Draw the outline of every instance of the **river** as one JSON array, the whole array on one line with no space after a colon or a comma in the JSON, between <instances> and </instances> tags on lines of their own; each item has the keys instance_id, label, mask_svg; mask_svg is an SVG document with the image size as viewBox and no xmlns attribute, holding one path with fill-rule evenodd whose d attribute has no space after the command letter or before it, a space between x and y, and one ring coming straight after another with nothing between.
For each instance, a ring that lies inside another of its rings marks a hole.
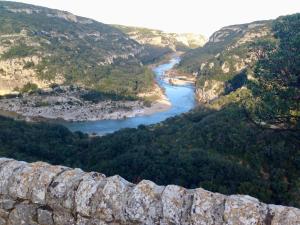
<instances>
[{"instance_id":1,"label":"river","mask_svg":"<svg viewBox=\"0 0 300 225\"><path fill-rule=\"evenodd\" d=\"M171 69L176 64L180 61L180 57L174 57L167 63L159 65L153 69L156 76L156 80L159 85L165 90L165 93L172 105L168 111L160 112L145 116L139 116L135 117L116 120L104 120L98 121L80 122L64 123L64 125L72 131L81 131L85 133L94 133L98 135L102 135L113 132L119 130L123 128L135 128L141 125L148 125L158 123L166 119L188 111L195 106L194 87L193 85L188 85L174 86L164 81L163 77L165 72Z\"/></svg>"}]
</instances>

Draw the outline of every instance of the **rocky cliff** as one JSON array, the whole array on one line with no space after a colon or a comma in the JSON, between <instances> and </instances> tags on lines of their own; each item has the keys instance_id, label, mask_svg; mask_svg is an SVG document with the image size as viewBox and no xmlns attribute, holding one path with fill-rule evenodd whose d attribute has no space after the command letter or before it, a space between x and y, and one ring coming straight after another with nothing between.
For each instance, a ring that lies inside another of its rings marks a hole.
<instances>
[{"instance_id":1,"label":"rocky cliff","mask_svg":"<svg viewBox=\"0 0 300 225\"><path fill-rule=\"evenodd\" d=\"M196 48L201 47L206 43L206 39L203 35L199 34L189 33L170 33L159 30L145 28L137 27L133 27L118 25L113 25L117 28L129 35L129 37L135 40L139 43L143 45L149 45L166 48L170 48L172 51L176 51L192 49Z\"/></svg>"},{"instance_id":2,"label":"rocky cliff","mask_svg":"<svg viewBox=\"0 0 300 225\"><path fill-rule=\"evenodd\" d=\"M130 183L119 176L105 177L105 175L93 172L87 173L79 169L73 169L61 166L53 166L42 162L28 163L0 157L0 225L18 225L22 224L31 225L69 225L73 224L82 225L111 224L115 225L122 224L157 224L182 225L187 224L202 225L209 224L252 225L256 224L277 225L295 225L300 224L300 209L275 205L268 205L260 202L256 199L249 196L237 195L226 196L221 194L209 192L201 188L189 190L175 185L159 186L150 181L144 180L137 184Z\"/></svg>"},{"instance_id":3,"label":"rocky cliff","mask_svg":"<svg viewBox=\"0 0 300 225\"><path fill-rule=\"evenodd\" d=\"M261 52L255 52L255 44L264 41L275 42L272 30L272 21L259 21L253 23L229 26L223 28L215 32L203 48L194 49L184 55L178 69L187 72L195 74L198 77L197 82L196 96L200 103L206 103L241 87L246 79L246 77L251 78L251 68L258 59ZM247 73L244 72L248 69Z\"/></svg>"}]
</instances>

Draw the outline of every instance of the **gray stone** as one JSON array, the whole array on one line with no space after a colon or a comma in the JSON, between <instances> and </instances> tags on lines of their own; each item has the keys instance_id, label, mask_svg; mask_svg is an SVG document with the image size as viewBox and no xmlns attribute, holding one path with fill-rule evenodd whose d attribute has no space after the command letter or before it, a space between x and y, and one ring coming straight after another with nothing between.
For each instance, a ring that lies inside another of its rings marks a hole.
<instances>
[{"instance_id":1,"label":"gray stone","mask_svg":"<svg viewBox=\"0 0 300 225\"><path fill-rule=\"evenodd\" d=\"M234 195L227 197L225 202L224 219L224 224L233 225L239 224L240 225L251 225L264 224L267 214L267 207L265 204L261 203L255 198L245 195Z\"/></svg>"},{"instance_id":2,"label":"gray stone","mask_svg":"<svg viewBox=\"0 0 300 225\"><path fill-rule=\"evenodd\" d=\"M5 219L0 217L0 225L6 225L7 223Z\"/></svg>"},{"instance_id":3,"label":"gray stone","mask_svg":"<svg viewBox=\"0 0 300 225\"><path fill-rule=\"evenodd\" d=\"M31 198L32 202L40 204L46 204L46 197L47 189L54 178L55 177L62 172L68 169L67 167L58 166L54 166L46 165L46 166L43 171L41 171L39 175L35 181L32 188L32 193Z\"/></svg>"},{"instance_id":4,"label":"gray stone","mask_svg":"<svg viewBox=\"0 0 300 225\"><path fill-rule=\"evenodd\" d=\"M118 176L106 177L102 174L96 173L86 173L81 170L58 166L52 166L41 162L29 164L12 160L0 158L0 225L300 225L300 209L275 205L268 205L260 202L256 199L249 196L241 195L226 196L221 194L209 192L201 188L190 190L175 185L159 186L150 181L144 180L135 185Z\"/></svg>"},{"instance_id":5,"label":"gray stone","mask_svg":"<svg viewBox=\"0 0 300 225\"><path fill-rule=\"evenodd\" d=\"M44 209L40 208L40 210L39 208L37 212L38 214L38 221L39 225L53 225L54 223L53 219L53 215L52 211L51 211Z\"/></svg>"},{"instance_id":6,"label":"gray stone","mask_svg":"<svg viewBox=\"0 0 300 225\"><path fill-rule=\"evenodd\" d=\"M61 211L55 211L53 216L54 224L57 225L75 225L76 223L74 218L72 214L67 212Z\"/></svg>"},{"instance_id":7,"label":"gray stone","mask_svg":"<svg viewBox=\"0 0 300 225\"><path fill-rule=\"evenodd\" d=\"M105 222L98 219L92 218L86 218L79 215L78 214L77 221L76 225L119 225L119 223L109 223L109 224Z\"/></svg>"},{"instance_id":8,"label":"gray stone","mask_svg":"<svg viewBox=\"0 0 300 225\"><path fill-rule=\"evenodd\" d=\"M12 159L6 158L0 158L0 169L2 165L2 164L6 163L10 161L12 161Z\"/></svg>"},{"instance_id":9,"label":"gray stone","mask_svg":"<svg viewBox=\"0 0 300 225\"><path fill-rule=\"evenodd\" d=\"M269 205L268 207L269 211L268 216L270 223L268 224L273 225L299 225L300 223L300 210L296 208L291 207L287 207L275 205Z\"/></svg>"},{"instance_id":10,"label":"gray stone","mask_svg":"<svg viewBox=\"0 0 300 225\"><path fill-rule=\"evenodd\" d=\"M90 225L91 223L90 224L90 219L88 218L83 217L80 215L77 216L77 221L76 225Z\"/></svg>"},{"instance_id":11,"label":"gray stone","mask_svg":"<svg viewBox=\"0 0 300 225\"><path fill-rule=\"evenodd\" d=\"M201 188L199 188L194 191L193 198L193 202L191 210L191 224L194 225L208 225L206 224L222 225L223 223L224 206L225 200L225 196L217 193L213 193L205 190Z\"/></svg>"},{"instance_id":12,"label":"gray stone","mask_svg":"<svg viewBox=\"0 0 300 225\"><path fill-rule=\"evenodd\" d=\"M93 208L92 203L96 196L95 196L97 191L100 184L104 181L105 177L104 175L97 173L89 173L84 176L78 187L75 197L76 208L77 212L83 216L91 216L92 208Z\"/></svg>"},{"instance_id":13,"label":"gray stone","mask_svg":"<svg viewBox=\"0 0 300 225\"><path fill-rule=\"evenodd\" d=\"M124 222L126 221L124 213L125 204L126 200L126 194L134 185L119 176L113 176L108 178L107 177L105 184L102 188L98 188L98 195L102 197L98 197L97 201L94 201L94 205L96 205L96 212L92 215L99 218L103 221L107 222L120 221Z\"/></svg>"},{"instance_id":14,"label":"gray stone","mask_svg":"<svg viewBox=\"0 0 300 225\"><path fill-rule=\"evenodd\" d=\"M5 195L9 194L8 193L9 184L10 178L14 178L13 177L15 170L26 166L28 164L24 162L13 161L9 161L9 162L4 164L0 169L0 194Z\"/></svg>"},{"instance_id":15,"label":"gray stone","mask_svg":"<svg viewBox=\"0 0 300 225\"><path fill-rule=\"evenodd\" d=\"M35 182L36 180L39 176L42 171L43 171L47 164L41 162L37 162L37 163L28 164L15 170L14 175L10 180L9 189L9 195L13 197L14 198L26 199L30 199L31 198L31 194L34 186L37 182Z\"/></svg>"},{"instance_id":16,"label":"gray stone","mask_svg":"<svg viewBox=\"0 0 300 225\"><path fill-rule=\"evenodd\" d=\"M14 200L7 197L2 197L0 200L0 209L9 210L14 208L14 204L17 202L15 201Z\"/></svg>"},{"instance_id":17,"label":"gray stone","mask_svg":"<svg viewBox=\"0 0 300 225\"><path fill-rule=\"evenodd\" d=\"M125 210L126 217L129 221L133 223L144 224L159 224L162 214L162 210L161 197L164 187L158 186L154 183L150 181L144 180L138 184L134 187L131 193L128 198Z\"/></svg>"},{"instance_id":18,"label":"gray stone","mask_svg":"<svg viewBox=\"0 0 300 225\"><path fill-rule=\"evenodd\" d=\"M74 210L75 201L75 197L76 191L80 183L80 182L85 174L82 170L78 169L75 169L71 170L67 170L54 179L48 188L47 197L46 203L52 208L58 210L68 209L70 212Z\"/></svg>"},{"instance_id":19,"label":"gray stone","mask_svg":"<svg viewBox=\"0 0 300 225\"><path fill-rule=\"evenodd\" d=\"M38 225L37 221L35 221L36 216L37 207L31 204L25 202L17 205L15 207L11 212L9 215L9 221L8 219L9 225Z\"/></svg>"},{"instance_id":20,"label":"gray stone","mask_svg":"<svg viewBox=\"0 0 300 225\"><path fill-rule=\"evenodd\" d=\"M9 211L8 210L0 209L0 218L7 219L9 215Z\"/></svg>"},{"instance_id":21,"label":"gray stone","mask_svg":"<svg viewBox=\"0 0 300 225\"><path fill-rule=\"evenodd\" d=\"M163 218L161 223L164 224L174 224L179 225L188 224L188 220L189 220L187 211L188 212L189 212L192 205L192 198L191 193L187 190L181 187L174 185L170 185L166 186L163 192L161 202L162 200L163 210Z\"/></svg>"}]
</instances>

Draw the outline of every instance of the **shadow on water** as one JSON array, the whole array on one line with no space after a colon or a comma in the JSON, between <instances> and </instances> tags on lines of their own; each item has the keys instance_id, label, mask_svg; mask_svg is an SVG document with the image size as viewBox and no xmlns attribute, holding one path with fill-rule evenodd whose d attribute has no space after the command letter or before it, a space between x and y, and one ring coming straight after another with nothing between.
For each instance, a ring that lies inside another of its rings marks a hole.
<instances>
[{"instance_id":1,"label":"shadow on water","mask_svg":"<svg viewBox=\"0 0 300 225\"><path fill-rule=\"evenodd\" d=\"M194 90L194 86L192 85L173 86L166 82L162 79L165 72L172 68L176 64L180 61L180 57L176 57L172 59L167 63L157 66L153 70L156 75L156 79L158 84L165 90L165 93L172 105L170 109L166 111L162 112L155 113L151 115L144 116L140 116L129 118L114 120L89 121L87 122L72 122L68 123L64 122L63 125L67 127L72 131L80 131L86 133L95 133L99 135L103 135L109 133L119 130L123 128L135 128L141 125L148 125L158 123L166 119L188 111L195 106Z\"/></svg>"}]
</instances>

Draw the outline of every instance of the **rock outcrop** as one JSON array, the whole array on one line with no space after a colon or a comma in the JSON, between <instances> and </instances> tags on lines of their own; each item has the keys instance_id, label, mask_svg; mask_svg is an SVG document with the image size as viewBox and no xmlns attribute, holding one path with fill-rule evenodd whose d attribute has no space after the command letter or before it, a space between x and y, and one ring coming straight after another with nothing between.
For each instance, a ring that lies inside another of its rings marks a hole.
<instances>
[{"instance_id":1,"label":"rock outcrop","mask_svg":"<svg viewBox=\"0 0 300 225\"><path fill-rule=\"evenodd\" d=\"M118 176L107 177L102 174L93 172L87 173L79 169L73 169L61 166L53 166L42 162L28 163L0 157L0 225L18 225L22 224L29 225L106 225L145 224L182 225L186 224L201 225L209 224L248 225L260 224L273 225L295 225L300 224L300 209L289 207L265 204L250 196L238 195L227 196L207 191L201 188L189 190L175 185L159 186L150 181L144 180L135 185Z\"/></svg>"},{"instance_id":2,"label":"rock outcrop","mask_svg":"<svg viewBox=\"0 0 300 225\"><path fill-rule=\"evenodd\" d=\"M201 103L208 103L241 87L245 84L246 79L240 74L244 73L247 77L253 71L253 67L259 58L258 55L263 53L255 47L257 42L266 40L275 42L275 38L272 29L272 21L258 21L252 23L229 26L223 28L213 33L208 42L201 48L195 49L184 54L180 63L177 69L192 74L197 74L196 91L197 100Z\"/></svg>"},{"instance_id":3,"label":"rock outcrop","mask_svg":"<svg viewBox=\"0 0 300 225\"><path fill-rule=\"evenodd\" d=\"M205 44L207 40L204 36L200 34L188 33L170 33L159 30L145 28L139 27L134 27L119 25L113 25L117 28L128 35L132 39L136 40L139 43L143 45L148 45L165 48L169 48L174 51L186 50L201 47Z\"/></svg>"},{"instance_id":4,"label":"rock outcrop","mask_svg":"<svg viewBox=\"0 0 300 225\"><path fill-rule=\"evenodd\" d=\"M224 82L219 81L215 80L207 80L205 81L203 86L198 85L196 91L195 90L196 98L197 100L202 103L207 103L213 100L218 98L224 91Z\"/></svg>"}]
</instances>

